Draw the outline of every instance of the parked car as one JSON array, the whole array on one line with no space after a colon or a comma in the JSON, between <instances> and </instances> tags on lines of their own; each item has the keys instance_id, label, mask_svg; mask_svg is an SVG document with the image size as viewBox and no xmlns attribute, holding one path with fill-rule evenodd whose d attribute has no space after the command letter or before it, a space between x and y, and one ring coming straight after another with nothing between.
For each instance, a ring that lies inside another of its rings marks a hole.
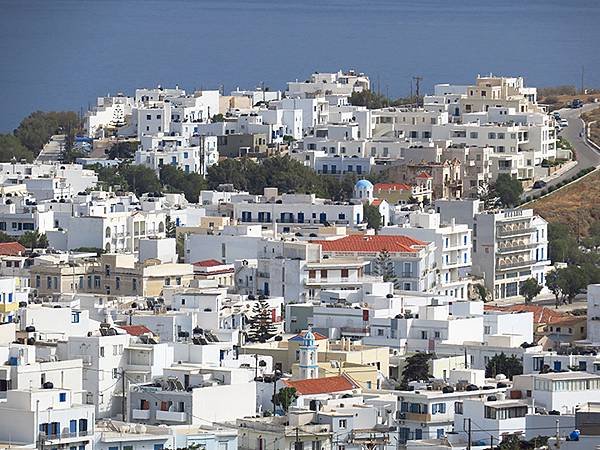
<instances>
[{"instance_id":1,"label":"parked car","mask_svg":"<svg viewBox=\"0 0 600 450\"><path fill-rule=\"evenodd\" d=\"M547 184L545 181L539 180L533 184L533 188L536 189L540 189L544 188Z\"/></svg>"},{"instance_id":2,"label":"parked car","mask_svg":"<svg viewBox=\"0 0 600 450\"><path fill-rule=\"evenodd\" d=\"M574 99L571 103L571 108L579 108L583 107L583 103L582 100L578 99Z\"/></svg>"},{"instance_id":3,"label":"parked car","mask_svg":"<svg viewBox=\"0 0 600 450\"><path fill-rule=\"evenodd\" d=\"M561 127L567 127L569 124L567 119L561 119L559 123Z\"/></svg>"}]
</instances>

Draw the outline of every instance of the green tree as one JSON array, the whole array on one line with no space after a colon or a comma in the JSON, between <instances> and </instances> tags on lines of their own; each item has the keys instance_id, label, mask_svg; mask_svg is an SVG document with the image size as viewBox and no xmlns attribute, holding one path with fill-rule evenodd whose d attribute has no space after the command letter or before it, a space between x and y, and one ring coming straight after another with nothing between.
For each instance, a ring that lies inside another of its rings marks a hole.
<instances>
[{"instance_id":1,"label":"green tree","mask_svg":"<svg viewBox=\"0 0 600 450\"><path fill-rule=\"evenodd\" d=\"M521 195L523 192L523 188L521 182L507 174L500 174L492 186L492 190L499 199L502 204L506 207L513 207L519 204Z\"/></svg>"},{"instance_id":2,"label":"green tree","mask_svg":"<svg viewBox=\"0 0 600 450\"><path fill-rule=\"evenodd\" d=\"M252 310L253 314L250 320L250 324L248 336L248 340L251 342L265 342L276 335L276 329L273 323L271 309L268 303L263 299L259 299L254 305Z\"/></svg>"},{"instance_id":3,"label":"green tree","mask_svg":"<svg viewBox=\"0 0 600 450\"><path fill-rule=\"evenodd\" d=\"M16 242L17 240L17 238L13 237L2 231L0 231L0 243L12 242Z\"/></svg>"},{"instance_id":4,"label":"green tree","mask_svg":"<svg viewBox=\"0 0 600 450\"><path fill-rule=\"evenodd\" d=\"M160 182L167 188L179 192L183 192L187 200L192 203L198 203L200 194L202 190L207 188L207 183L201 174L195 173L187 173L180 169L174 166L169 165L167 166L163 166L160 171Z\"/></svg>"},{"instance_id":5,"label":"green tree","mask_svg":"<svg viewBox=\"0 0 600 450\"><path fill-rule=\"evenodd\" d=\"M98 177L98 181L108 187L112 187L119 186L123 190L128 190L128 182L119 170L119 167L111 166L103 166L99 164L95 164L87 167L93 169L96 173Z\"/></svg>"},{"instance_id":6,"label":"green tree","mask_svg":"<svg viewBox=\"0 0 600 450\"><path fill-rule=\"evenodd\" d=\"M273 397L273 401L275 405L281 407L286 414L290 407L294 402L298 398L296 389L293 387L282 387Z\"/></svg>"},{"instance_id":7,"label":"green tree","mask_svg":"<svg viewBox=\"0 0 600 450\"><path fill-rule=\"evenodd\" d=\"M398 280L394 269L394 265L389 252L384 248L378 255L373 264L373 273L378 276L382 276L384 282L391 282L394 284L394 288L398 289Z\"/></svg>"},{"instance_id":8,"label":"green tree","mask_svg":"<svg viewBox=\"0 0 600 450\"><path fill-rule=\"evenodd\" d=\"M27 231L19 238L19 242L25 247L30 249L41 248L47 248L48 242L47 238L45 234L41 234L37 231Z\"/></svg>"},{"instance_id":9,"label":"green tree","mask_svg":"<svg viewBox=\"0 0 600 450\"><path fill-rule=\"evenodd\" d=\"M0 162L10 162L14 160L20 162L23 158L28 162L33 161L34 157L33 153L23 145L21 143L13 134L0 134Z\"/></svg>"},{"instance_id":10,"label":"green tree","mask_svg":"<svg viewBox=\"0 0 600 450\"><path fill-rule=\"evenodd\" d=\"M432 354L420 352L410 356L405 360L406 364L402 372L402 379L400 383L400 390L407 390L411 381L427 380L432 377L429 373L429 361L434 358Z\"/></svg>"},{"instance_id":11,"label":"green tree","mask_svg":"<svg viewBox=\"0 0 600 450\"><path fill-rule=\"evenodd\" d=\"M377 231L381 228L382 225L381 220L382 222L381 215L379 209L376 205L370 204L370 205L365 203L363 207L364 217L367 222L368 227Z\"/></svg>"},{"instance_id":12,"label":"green tree","mask_svg":"<svg viewBox=\"0 0 600 450\"><path fill-rule=\"evenodd\" d=\"M171 217L167 215L166 220L166 224L165 229L167 238L175 238L176 236L176 223L172 221Z\"/></svg>"},{"instance_id":13,"label":"green tree","mask_svg":"<svg viewBox=\"0 0 600 450\"><path fill-rule=\"evenodd\" d=\"M520 293L525 299L525 303L528 304L541 292L542 288L534 278L529 278L520 284Z\"/></svg>"},{"instance_id":14,"label":"green tree","mask_svg":"<svg viewBox=\"0 0 600 450\"><path fill-rule=\"evenodd\" d=\"M474 287L478 296L481 301L485 302L487 301L489 296L489 292L485 285L479 283L474 285Z\"/></svg>"},{"instance_id":15,"label":"green tree","mask_svg":"<svg viewBox=\"0 0 600 450\"><path fill-rule=\"evenodd\" d=\"M127 165L125 164L120 166L118 170L127 182L128 186L136 195L140 196L146 193L157 193L161 191L161 184L156 174L152 169L145 166L137 165Z\"/></svg>"},{"instance_id":16,"label":"green tree","mask_svg":"<svg viewBox=\"0 0 600 450\"><path fill-rule=\"evenodd\" d=\"M21 142L25 146L35 155L39 154L44 145L48 142L51 136L55 134L65 134L67 137L67 149L71 148L76 134L81 127L81 122L78 116L75 112L45 112L37 111L32 113L21 121L14 134Z\"/></svg>"},{"instance_id":17,"label":"green tree","mask_svg":"<svg viewBox=\"0 0 600 450\"><path fill-rule=\"evenodd\" d=\"M514 355L508 357L503 351L502 353L494 355L489 361L486 367L486 377L493 378L499 374L503 374L512 380L514 375L521 375L523 372L523 366L521 361Z\"/></svg>"},{"instance_id":18,"label":"green tree","mask_svg":"<svg viewBox=\"0 0 600 450\"><path fill-rule=\"evenodd\" d=\"M66 164L71 164L76 162L77 158L82 158L86 156L81 150L73 148L72 146L66 146L61 155L61 161Z\"/></svg>"},{"instance_id":19,"label":"green tree","mask_svg":"<svg viewBox=\"0 0 600 450\"><path fill-rule=\"evenodd\" d=\"M114 144L106 152L108 159L133 159L137 150L139 145L139 141L122 141Z\"/></svg>"},{"instance_id":20,"label":"green tree","mask_svg":"<svg viewBox=\"0 0 600 450\"><path fill-rule=\"evenodd\" d=\"M225 118L224 118L223 114L219 113L212 116L211 119L210 119L212 123L223 122L224 122Z\"/></svg>"},{"instance_id":21,"label":"green tree","mask_svg":"<svg viewBox=\"0 0 600 450\"><path fill-rule=\"evenodd\" d=\"M558 275L557 284L560 289L563 300L571 304L576 296L588 285L588 278L584 270L579 267L571 265L557 271L557 277Z\"/></svg>"},{"instance_id":22,"label":"green tree","mask_svg":"<svg viewBox=\"0 0 600 450\"><path fill-rule=\"evenodd\" d=\"M555 307L558 308L561 303L561 289L558 283L558 273L556 269L547 273L545 283L547 288L552 292L555 297Z\"/></svg>"}]
</instances>

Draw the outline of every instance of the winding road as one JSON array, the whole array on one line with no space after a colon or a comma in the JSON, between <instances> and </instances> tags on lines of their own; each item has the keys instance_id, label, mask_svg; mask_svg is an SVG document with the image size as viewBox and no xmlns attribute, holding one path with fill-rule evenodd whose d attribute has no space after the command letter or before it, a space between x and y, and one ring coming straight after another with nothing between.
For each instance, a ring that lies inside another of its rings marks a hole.
<instances>
[{"instance_id":1,"label":"winding road","mask_svg":"<svg viewBox=\"0 0 600 450\"><path fill-rule=\"evenodd\" d=\"M544 189L554 185L577 174L581 170L590 167L596 167L600 166L600 153L586 143L583 138L583 123L580 118L581 112L586 112L598 107L598 104L585 104L582 108L574 109L566 108L558 110L560 117L568 120L569 125L562 130L559 135L568 141L572 146L576 155L577 164L568 170L556 177L548 181ZM539 195L542 189L533 189L525 192L523 196Z\"/></svg>"}]
</instances>

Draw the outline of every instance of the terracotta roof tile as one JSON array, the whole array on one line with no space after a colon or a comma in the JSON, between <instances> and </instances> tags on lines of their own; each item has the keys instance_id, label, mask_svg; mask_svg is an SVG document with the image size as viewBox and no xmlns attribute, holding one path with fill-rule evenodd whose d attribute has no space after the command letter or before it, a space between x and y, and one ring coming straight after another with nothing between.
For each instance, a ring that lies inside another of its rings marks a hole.
<instances>
[{"instance_id":1,"label":"terracotta roof tile","mask_svg":"<svg viewBox=\"0 0 600 450\"><path fill-rule=\"evenodd\" d=\"M0 243L0 255L5 256L18 256L24 253L26 249L23 245L17 242L6 242L4 243Z\"/></svg>"},{"instance_id":2,"label":"terracotta roof tile","mask_svg":"<svg viewBox=\"0 0 600 450\"><path fill-rule=\"evenodd\" d=\"M564 319L566 317L571 317L571 315L565 314L543 306L534 305L516 304L518 305L498 306L486 305L484 309L491 310L520 313L521 312L533 312L533 321L537 324L545 324Z\"/></svg>"},{"instance_id":3,"label":"terracotta roof tile","mask_svg":"<svg viewBox=\"0 0 600 450\"><path fill-rule=\"evenodd\" d=\"M420 174L415 177L417 178L433 178L430 175L425 172L421 172Z\"/></svg>"},{"instance_id":4,"label":"terracotta roof tile","mask_svg":"<svg viewBox=\"0 0 600 450\"><path fill-rule=\"evenodd\" d=\"M214 259L210 259L206 260L199 261L192 263L193 266L202 267L212 267L224 265L224 263Z\"/></svg>"},{"instance_id":5,"label":"terracotta roof tile","mask_svg":"<svg viewBox=\"0 0 600 450\"><path fill-rule=\"evenodd\" d=\"M145 326L143 325L123 325L119 327L127 332L127 334L134 336L139 336L145 334L153 334L152 331Z\"/></svg>"},{"instance_id":6,"label":"terracotta roof tile","mask_svg":"<svg viewBox=\"0 0 600 450\"><path fill-rule=\"evenodd\" d=\"M402 183L378 183L374 185L374 192L379 193L382 191L406 191L404 190L412 191L412 187L410 185Z\"/></svg>"},{"instance_id":7,"label":"terracotta roof tile","mask_svg":"<svg viewBox=\"0 0 600 450\"><path fill-rule=\"evenodd\" d=\"M333 240L313 241L311 242L321 244L323 252L361 252L368 253L379 252L386 250L391 253L415 253L419 251L419 247L427 245L427 243L407 236L385 235L352 235Z\"/></svg>"},{"instance_id":8,"label":"terracotta roof tile","mask_svg":"<svg viewBox=\"0 0 600 450\"><path fill-rule=\"evenodd\" d=\"M299 341L303 339L306 333L306 331L304 331L290 338L289 341ZM317 332L312 332L316 340L320 340L327 339L327 337Z\"/></svg>"},{"instance_id":9,"label":"terracotta roof tile","mask_svg":"<svg viewBox=\"0 0 600 450\"><path fill-rule=\"evenodd\" d=\"M348 391L358 388L358 384L346 376L342 375L343 376L326 377L322 378L299 380L284 380L284 383L289 387L294 387L299 395L321 394Z\"/></svg>"}]
</instances>

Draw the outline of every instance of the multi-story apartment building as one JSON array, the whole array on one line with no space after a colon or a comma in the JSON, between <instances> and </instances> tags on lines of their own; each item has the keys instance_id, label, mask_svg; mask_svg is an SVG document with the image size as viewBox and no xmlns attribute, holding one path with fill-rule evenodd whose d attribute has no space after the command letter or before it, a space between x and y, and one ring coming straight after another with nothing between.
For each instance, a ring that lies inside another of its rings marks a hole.
<instances>
[{"instance_id":1,"label":"multi-story apartment building","mask_svg":"<svg viewBox=\"0 0 600 450\"><path fill-rule=\"evenodd\" d=\"M256 411L256 384L253 380L254 372L244 369L217 367L178 363L164 370L164 376L145 384L132 385L129 390L128 409L128 416L131 421L152 424L164 423L174 425L209 425L214 422L229 421L248 416L253 416ZM211 405L209 410L206 405Z\"/></svg>"},{"instance_id":2,"label":"multi-story apartment building","mask_svg":"<svg viewBox=\"0 0 600 450\"><path fill-rule=\"evenodd\" d=\"M519 285L528 278L534 278L540 285L545 286L545 273L549 264L547 248L547 222L539 216L534 215L533 210L527 209L516 209L497 212L483 212L475 215L473 225L473 255L472 274L483 278L486 288L491 292L494 299L501 299L519 296Z\"/></svg>"},{"instance_id":3,"label":"multi-story apartment building","mask_svg":"<svg viewBox=\"0 0 600 450\"><path fill-rule=\"evenodd\" d=\"M426 242L434 242L435 248L436 283L435 291L439 294L449 295L461 299L466 299L468 295L468 288L469 280L466 276L471 266L471 252L472 248L471 231L466 224L446 223L442 224L439 213L428 213L414 212L409 215L409 225L402 227L394 226L381 228L380 235L403 235Z\"/></svg>"},{"instance_id":4,"label":"multi-story apartment building","mask_svg":"<svg viewBox=\"0 0 600 450\"><path fill-rule=\"evenodd\" d=\"M130 337L127 333L118 334L116 328L101 328L100 331L93 332L90 336L69 336L67 340L59 343L57 352L61 359L67 360L72 359L78 359L83 361L83 382L84 402L95 407L96 417L112 417L122 413L122 379L126 361L125 356L125 349L130 341Z\"/></svg>"},{"instance_id":5,"label":"multi-story apartment building","mask_svg":"<svg viewBox=\"0 0 600 450\"><path fill-rule=\"evenodd\" d=\"M457 145L453 144L442 151L442 159L449 160L458 160L462 171L461 176L463 185L462 194L463 198L478 198L482 193L486 192L493 179L492 165L493 148L489 147L469 147L462 145Z\"/></svg>"},{"instance_id":6,"label":"multi-story apartment building","mask_svg":"<svg viewBox=\"0 0 600 450\"><path fill-rule=\"evenodd\" d=\"M358 204L335 202L316 198L315 194L278 194L277 188L265 188L264 195L258 197L255 202L243 201L233 204L233 212L234 218L243 223L260 223L303 224L309 225L322 224L338 224L356 227L363 223L363 204Z\"/></svg>"},{"instance_id":7,"label":"multi-story apartment building","mask_svg":"<svg viewBox=\"0 0 600 450\"><path fill-rule=\"evenodd\" d=\"M461 163L457 160L445 160L442 162L422 162L393 165L388 169L390 176L395 182L411 184L417 184L419 178L431 178L433 194L434 199L454 199L461 198L463 186Z\"/></svg>"},{"instance_id":8,"label":"multi-story apartment building","mask_svg":"<svg viewBox=\"0 0 600 450\"><path fill-rule=\"evenodd\" d=\"M60 293L87 293L108 294L126 296L159 296L165 286L177 286L188 287L194 276L192 264L162 263L157 260L149 260L143 263L136 263L133 254L104 254L101 258L74 262L53 262L46 264L37 264L31 267L30 273L31 287L41 296L49 296Z\"/></svg>"},{"instance_id":9,"label":"multi-story apartment building","mask_svg":"<svg viewBox=\"0 0 600 450\"><path fill-rule=\"evenodd\" d=\"M82 404L81 399L81 393L67 387L61 388L53 387L52 383L48 383L44 388L30 388L8 391L6 401L0 404L0 422L11 426L0 427L0 439L15 445L30 447L42 446L53 448L75 448L79 450L89 450L93 449L95 416L93 406Z\"/></svg>"},{"instance_id":10,"label":"multi-story apartment building","mask_svg":"<svg viewBox=\"0 0 600 450\"><path fill-rule=\"evenodd\" d=\"M374 271L374 263L378 256L384 251L388 252L394 267L394 272L397 278L398 288L404 290L428 291L436 287L435 266L435 245L431 242L425 242L404 235L400 236L370 235L351 235L341 238L328 240L314 241L321 244L323 254L332 257L349 257L371 262L370 273Z\"/></svg>"},{"instance_id":11,"label":"multi-story apartment building","mask_svg":"<svg viewBox=\"0 0 600 450\"><path fill-rule=\"evenodd\" d=\"M141 147L136 151L135 158L135 163L149 167L158 172L162 166L171 165L176 167L187 173L199 173L206 176L208 167L217 163L219 155L217 148L217 136L196 136L189 138L185 136L171 135L166 136L162 133L155 135L142 136Z\"/></svg>"}]
</instances>

